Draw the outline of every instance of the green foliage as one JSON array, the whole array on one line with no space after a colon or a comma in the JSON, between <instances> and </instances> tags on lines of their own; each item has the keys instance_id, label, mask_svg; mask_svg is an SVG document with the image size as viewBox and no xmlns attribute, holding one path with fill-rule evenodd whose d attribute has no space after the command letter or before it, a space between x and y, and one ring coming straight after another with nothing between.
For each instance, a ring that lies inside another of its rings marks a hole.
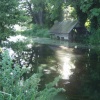
<instances>
[{"instance_id":1,"label":"green foliage","mask_svg":"<svg viewBox=\"0 0 100 100\"><path fill-rule=\"evenodd\" d=\"M93 1L95 0L78 0L72 1L74 0L68 0L67 2L72 5L75 9L77 13L77 18L79 18L81 23L83 23L84 24L88 18L89 22L90 20L90 26L89 30L91 33L95 33L95 31L99 29L100 25L100 9L99 4L100 6L100 1L98 0Z\"/></svg>"},{"instance_id":2,"label":"green foliage","mask_svg":"<svg viewBox=\"0 0 100 100\"><path fill-rule=\"evenodd\" d=\"M37 37L50 37L49 34L49 32L47 28L42 28L38 25L33 25L33 28L29 30L27 30L21 33L23 34L23 35L32 37L36 36Z\"/></svg>"},{"instance_id":3,"label":"green foliage","mask_svg":"<svg viewBox=\"0 0 100 100\"><path fill-rule=\"evenodd\" d=\"M39 91L39 84L41 80L41 75L43 74L39 73L33 74L30 78L26 79L24 79L23 74L24 74L28 71L29 71L24 65L22 68L18 65L17 64L15 65L10 58L7 51L6 51L2 53L2 59L0 63L0 100L53 100L53 97L59 92L63 90L64 89L58 88L58 89L54 87L55 85L59 80L59 78L54 78L56 79L52 82L46 85L46 86L43 90Z\"/></svg>"},{"instance_id":4,"label":"green foliage","mask_svg":"<svg viewBox=\"0 0 100 100\"><path fill-rule=\"evenodd\" d=\"M95 33L90 36L89 41L90 44L99 45L100 43L100 29L98 29Z\"/></svg>"},{"instance_id":5,"label":"green foliage","mask_svg":"<svg viewBox=\"0 0 100 100\"><path fill-rule=\"evenodd\" d=\"M38 29L40 30L36 30L36 32L32 31L34 32L34 36L41 37L49 37L48 29Z\"/></svg>"},{"instance_id":6,"label":"green foliage","mask_svg":"<svg viewBox=\"0 0 100 100\"><path fill-rule=\"evenodd\" d=\"M55 20L61 20L62 18L62 9L64 2L65 1L59 0L61 1L57 0L56 1L52 0L26 0L24 3L24 8L26 9L27 13L27 14L31 19L31 21L29 23L37 24L41 26L51 27L53 24Z\"/></svg>"},{"instance_id":7,"label":"green foliage","mask_svg":"<svg viewBox=\"0 0 100 100\"><path fill-rule=\"evenodd\" d=\"M93 0L80 0L80 8L81 8L83 12L88 12L89 9L93 3Z\"/></svg>"},{"instance_id":8,"label":"green foliage","mask_svg":"<svg viewBox=\"0 0 100 100\"><path fill-rule=\"evenodd\" d=\"M10 0L9 1L7 0L0 0L0 40L6 39L8 36L13 34L14 32L15 31L13 26L16 24L18 24L23 21L23 17L25 19L22 12L21 11L20 9L19 11L19 1L17 0L12 0L14 1Z\"/></svg>"},{"instance_id":9,"label":"green foliage","mask_svg":"<svg viewBox=\"0 0 100 100\"><path fill-rule=\"evenodd\" d=\"M93 8L95 9L91 9L91 12L90 10L92 17L94 16L98 17L96 16L99 16L100 12L100 8Z\"/></svg>"},{"instance_id":10,"label":"green foliage","mask_svg":"<svg viewBox=\"0 0 100 100\"><path fill-rule=\"evenodd\" d=\"M60 17L58 16L62 16L58 14L61 14L63 5L63 1L59 0L61 1L57 0L55 1L53 0L48 0L47 4L47 8L48 12L47 15L49 12L50 16L46 16L52 20L56 20L54 19L59 20Z\"/></svg>"},{"instance_id":11,"label":"green foliage","mask_svg":"<svg viewBox=\"0 0 100 100\"><path fill-rule=\"evenodd\" d=\"M88 20L89 18L91 23L90 24L90 32L92 33L96 33L97 29L98 30L100 26L99 22L100 24L100 7L99 9L100 1L99 0L93 1L95 0L83 0L85 1L81 1L81 3L80 8L81 8L83 12L87 13L88 17Z\"/></svg>"},{"instance_id":12,"label":"green foliage","mask_svg":"<svg viewBox=\"0 0 100 100\"><path fill-rule=\"evenodd\" d=\"M18 41L14 43L15 42L9 42L8 46L9 44L15 52L17 51L18 52L22 52L22 51L27 49L27 46L30 42L26 39L23 41Z\"/></svg>"}]
</instances>

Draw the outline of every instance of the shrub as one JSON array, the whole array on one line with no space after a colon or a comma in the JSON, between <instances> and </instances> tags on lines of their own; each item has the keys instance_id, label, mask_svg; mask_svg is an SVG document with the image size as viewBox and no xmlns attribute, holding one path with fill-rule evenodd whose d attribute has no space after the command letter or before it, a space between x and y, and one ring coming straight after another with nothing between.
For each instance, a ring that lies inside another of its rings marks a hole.
<instances>
[{"instance_id":1,"label":"shrub","mask_svg":"<svg viewBox=\"0 0 100 100\"><path fill-rule=\"evenodd\" d=\"M32 29L27 30L22 33L23 35L28 36L35 37L33 36L40 37L50 37L49 34L49 32L47 28L43 28L37 25L33 25Z\"/></svg>"},{"instance_id":2,"label":"shrub","mask_svg":"<svg viewBox=\"0 0 100 100\"><path fill-rule=\"evenodd\" d=\"M53 97L59 92L63 90L62 88L55 88L54 85L58 82L59 78L54 78L56 79L52 82L46 85L44 89L40 91L39 90L39 83L41 80L41 74L40 72L32 75L31 77L25 80L24 81L23 74L25 73L29 70L23 66L22 68L18 65L14 65L14 64L10 58L8 52L6 51L2 53L2 59L0 63L0 100L53 100Z\"/></svg>"},{"instance_id":3,"label":"shrub","mask_svg":"<svg viewBox=\"0 0 100 100\"><path fill-rule=\"evenodd\" d=\"M90 44L99 45L100 43L100 29L99 29L97 30L96 31L96 32L90 36L89 42Z\"/></svg>"}]
</instances>

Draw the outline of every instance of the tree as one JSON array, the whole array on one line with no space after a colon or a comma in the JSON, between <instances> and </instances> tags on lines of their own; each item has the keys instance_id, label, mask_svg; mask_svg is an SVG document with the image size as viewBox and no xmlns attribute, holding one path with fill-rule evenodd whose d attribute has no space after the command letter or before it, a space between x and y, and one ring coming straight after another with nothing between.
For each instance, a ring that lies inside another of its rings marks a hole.
<instances>
[{"instance_id":1,"label":"tree","mask_svg":"<svg viewBox=\"0 0 100 100\"><path fill-rule=\"evenodd\" d=\"M55 20L60 20L62 15L61 16L62 11L62 7L64 2L62 1L55 0L57 1L51 0L27 0L24 2L24 6L26 10L28 17L29 15L31 19L32 19L30 23L36 24L42 26L47 26L47 27L52 25Z\"/></svg>"},{"instance_id":2,"label":"tree","mask_svg":"<svg viewBox=\"0 0 100 100\"><path fill-rule=\"evenodd\" d=\"M80 90L81 90L81 94L87 96L89 100L99 100L100 94L100 89L99 91L100 85L99 86L100 82L100 69L99 65L100 61L100 46L99 48L100 40L100 0L73 0L75 1L71 0L69 1L72 6L77 10L75 11L79 11L80 8L81 12L85 14L84 16L82 15L84 14L79 13L79 14L77 13L78 18L80 14L80 18L82 18L82 20L80 21L86 22L86 20L83 20L83 17L88 16L87 17L90 21L90 31L92 34L92 39L90 35L90 39L89 43L94 45L95 43L96 47L96 48L90 50L88 54L89 54L88 60L87 62L87 66L88 67L84 66L85 72L84 74L79 75L78 80L79 78L81 76L80 80L82 84L82 86ZM79 83L79 80L76 82Z\"/></svg>"},{"instance_id":3,"label":"tree","mask_svg":"<svg viewBox=\"0 0 100 100\"><path fill-rule=\"evenodd\" d=\"M41 0L37 1L39 0L26 0L25 4L26 2L27 5L26 6L28 13L31 17L32 19L32 23L39 24L41 27L43 25L44 21L43 17L44 19L45 9L44 11L45 6L45 2L44 4L45 1Z\"/></svg>"},{"instance_id":4,"label":"tree","mask_svg":"<svg viewBox=\"0 0 100 100\"><path fill-rule=\"evenodd\" d=\"M72 1L74 0L69 0L68 3L72 5L76 10L77 14L77 16L79 19L82 25L83 24L86 22L87 18L89 19L91 24L90 25L90 29L91 33L95 33L97 29L98 30L100 26L100 7L99 9L100 5L100 0L76 0Z\"/></svg>"},{"instance_id":5,"label":"tree","mask_svg":"<svg viewBox=\"0 0 100 100\"><path fill-rule=\"evenodd\" d=\"M62 19L63 10L64 8L63 9L64 3L64 1L62 0L47 0L46 14L46 21L47 23L45 24L49 24L47 25L52 26L53 25L55 20L61 21Z\"/></svg>"},{"instance_id":6,"label":"tree","mask_svg":"<svg viewBox=\"0 0 100 100\"><path fill-rule=\"evenodd\" d=\"M0 0L0 42L4 39L6 39L10 34L14 33L14 28L12 27L16 24L21 23L19 22L23 19L19 19L22 17L20 12L19 9L19 1L17 0L12 0L14 1L10 0L9 1L7 0Z\"/></svg>"},{"instance_id":7,"label":"tree","mask_svg":"<svg viewBox=\"0 0 100 100\"><path fill-rule=\"evenodd\" d=\"M71 0L68 0L67 3L67 5L69 5L73 6L76 11L78 21L79 21L80 26L84 26L86 21L88 17L86 12L82 12L84 11L81 9L82 4L81 1L83 0L73 0L75 1ZM83 18L83 16L84 16L84 17Z\"/></svg>"}]
</instances>

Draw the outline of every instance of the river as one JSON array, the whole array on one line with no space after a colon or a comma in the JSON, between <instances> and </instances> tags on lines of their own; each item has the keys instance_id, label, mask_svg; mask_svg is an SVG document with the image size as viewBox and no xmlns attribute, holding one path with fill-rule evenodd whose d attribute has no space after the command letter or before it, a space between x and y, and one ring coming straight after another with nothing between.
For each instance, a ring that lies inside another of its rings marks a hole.
<instances>
[{"instance_id":1,"label":"river","mask_svg":"<svg viewBox=\"0 0 100 100\"><path fill-rule=\"evenodd\" d=\"M39 68L41 68L43 72L42 81L41 80L41 85L40 89L43 89L45 85L46 84L54 80L54 78L59 76L61 77L59 82L56 86L56 87L60 87L65 89L66 91L62 93L61 93L55 97L55 100L67 100L68 97L71 100L82 100L78 98L83 98L85 97L80 97L80 91L82 87L82 83L81 78L82 77L86 74L88 65L89 66L94 65L100 62L97 62L97 58L94 57L97 57L93 55L91 56L90 54L90 49L84 48L79 48L76 46L71 47L68 45L69 46L61 45L57 45L51 44L53 45L47 44L48 45L44 44L34 43L34 45L32 45L28 48L23 48L23 44L19 44L10 45L9 49L7 50L9 50L11 54L10 55L15 59L13 59L15 63L19 63L21 67L22 65L29 67L31 70L31 72L29 72L23 77L27 78L30 77L33 73L38 72ZM88 59L91 57L89 57L90 55L92 58L93 59Z\"/></svg>"}]
</instances>

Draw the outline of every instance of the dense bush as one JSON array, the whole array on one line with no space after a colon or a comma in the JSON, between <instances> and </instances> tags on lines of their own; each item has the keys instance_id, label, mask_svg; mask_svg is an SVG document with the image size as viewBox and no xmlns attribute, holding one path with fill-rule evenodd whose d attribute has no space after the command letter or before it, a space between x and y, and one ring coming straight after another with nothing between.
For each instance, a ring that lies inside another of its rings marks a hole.
<instances>
[{"instance_id":1,"label":"dense bush","mask_svg":"<svg viewBox=\"0 0 100 100\"><path fill-rule=\"evenodd\" d=\"M99 29L95 31L94 34L91 35L89 39L89 43L91 44L95 44L96 45L100 44L100 29Z\"/></svg>"},{"instance_id":2,"label":"dense bush","mask_svg":"<svg viewBox=\"0 0 100 100\"><path fill-rule=\"evenodd\" d=\"M32 29L27 30L21 33L24 34L22 35L28 36L35 37L33 36L40 37L49 37L49 32L47 28L43 28L37 25L33 25Z\"/></svg>"},{"instance_id":3,"label":"dense bush","mask_svg":"<svg viewBox=\"0 0 100 100\"><path fill-rule=\"evenodd\" d=\"M23 74L27 72L28 71L29 71L24 65L22 68L18 65L17 64L15 65L10 58L7 51L1 54L3 55L1 57L2 59L0 63L0 100L53 100L54 96L59 92L63 90L64 89L59 88L55 88L54 85L58 82L59 78L54 78L56 79L52 82L46 85L44 89L40 91L39 88L39 84L41 80L41 73L38 73L34 74L29 78L25 80L23 76Z\"/></svg>"}]
</instances>

